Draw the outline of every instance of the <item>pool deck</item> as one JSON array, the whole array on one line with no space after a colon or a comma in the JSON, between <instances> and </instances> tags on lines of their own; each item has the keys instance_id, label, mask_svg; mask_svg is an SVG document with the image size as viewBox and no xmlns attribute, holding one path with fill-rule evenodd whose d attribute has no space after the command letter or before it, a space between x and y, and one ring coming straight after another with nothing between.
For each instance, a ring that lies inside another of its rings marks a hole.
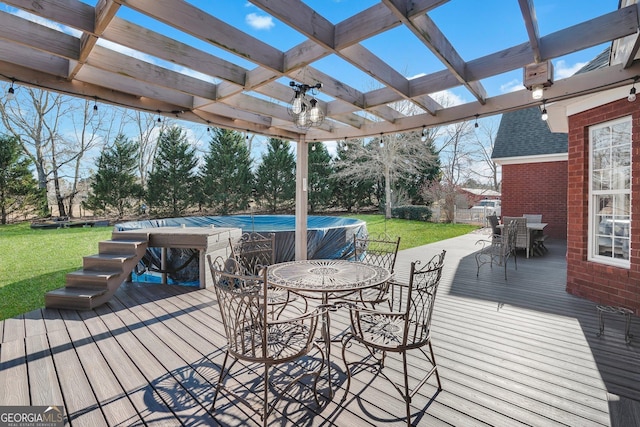
<instances>
[{"instance_id":1,"label":"pool deck","mask_svg":"<svg viewBox=\"0 0 640 427\"><path fill-rule=\"evenodd\" d=\"M501 268L484 266L476 278L475 241L482 236L471 234L398 253L397 278L406 278L411 260L428 258L442 249L448 250L433 317L433 344L444 389L438 394L432 378L412 400L413 423L427 426L450 425L619 426L640 425L640 346L635 339L625 344L623 319L611 315L605 319L605 335L597 338L598 326L595 304L565 293L566 270L564 242L549 241L549 253L541 257L518 257L518 271L510 264L506 282ZM259 418L222 394L216 414L207 412L224 354L225 340L213 289L129 283L122 285L111 302L93 311L40 309L0 323L0 405L63 405L69 426L158 425L211 425L234 426L259 424ZM272 425L321 426L404 425L402 401L384 380L367 371L358 372L346 401L341 402L346 377L337 347L333 352L335 399L322 398L319 408L312 399L307 386L294 387L269 418ZM338 335L348 327L346 313L340 310L332 313L332 333ZM241 372L242 387L251 387L255 378L250 367ZM638 318L632 318L631 332L640 335ZM408 363L420 372L421 362L412 356ZM326 396L327 383L320 381L320 392ZM396 369L393 357L387 368Z\"/></svg>"}]
</instances>

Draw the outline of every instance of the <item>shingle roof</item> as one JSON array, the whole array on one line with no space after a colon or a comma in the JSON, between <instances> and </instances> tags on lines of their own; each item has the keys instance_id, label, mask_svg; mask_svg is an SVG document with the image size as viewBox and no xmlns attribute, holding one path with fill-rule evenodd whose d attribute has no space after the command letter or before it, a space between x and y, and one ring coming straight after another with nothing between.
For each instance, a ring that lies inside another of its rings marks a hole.
<instances>
[{"instance_id":1,"label":"shingle roof","mask_svg":"<svg viewBox=\"0 0 640 427\"><path fill-rule=\"evenodd\" d=\"M496 138L492 155L493 159L500 158L563 153L567 153L567 133L552 133L546 122L541 119L541 112L538 106L503 114Z\"/></svg>"},{"instance_id":2,"label":"shingle roof","mask_svg":"<svg viewBox=\"0 0 640 427\"><path fill-rule=\"evenodd\" d=\"M566 133L552 133L549 128L547 122L541 120L541 110L537 107L530 108L506 113L502 116L493 149L492 159L512 157L521 157L537 155L566 153L568 136ZM610 51L609 47L574 74L578 74L604 67L609 66Z\"/></svg>"}]
</instances>

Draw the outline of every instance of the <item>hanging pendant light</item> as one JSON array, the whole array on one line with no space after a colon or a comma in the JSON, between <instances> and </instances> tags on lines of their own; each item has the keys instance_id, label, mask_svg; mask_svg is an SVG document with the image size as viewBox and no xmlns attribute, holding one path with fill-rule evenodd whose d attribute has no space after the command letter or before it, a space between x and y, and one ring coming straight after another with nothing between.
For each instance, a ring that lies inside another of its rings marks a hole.
<instances>
[{"instance_id":1,"label":"hanging pendant light","mask_svg":"<svg viewBox=\"0 0 640 427\"><path fill-rule=\"evenodd\" d=\"M289 113L293 119L295 126L301 129L307 129L313 126L320 126L324 119L324 114L319 105L318 101L313 95L322 88L322 83L317 83L312 86L291 81L290 86L294 91L294 95L288 108ZM313 96L308 97L309 94Z\"/></svg>"}]
</instances>

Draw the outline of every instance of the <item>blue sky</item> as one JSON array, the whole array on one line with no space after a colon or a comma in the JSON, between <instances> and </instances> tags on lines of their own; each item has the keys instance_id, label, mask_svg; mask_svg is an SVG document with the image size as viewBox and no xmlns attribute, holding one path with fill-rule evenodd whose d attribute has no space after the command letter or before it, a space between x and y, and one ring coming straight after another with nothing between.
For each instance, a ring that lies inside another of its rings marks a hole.
<instances>
[{"instance_id":1,"label":"blue sky","mask_svg":"<svg viewBox=\"0 0 640 427\"><path fill-rule=\"evenodd\" d=\"M517 0L452 0L430 12L430 16L465 61L469 61L499 50L526 42L528 38ZM258 39L285 51L304 41L305 37L245 0L186 0L190 3ZM403 27L398 27L361 42L364 46L409 78L440 71L444 67L424 45ZM531 0L534 5L541 36L618 9L618 0ZM253 69L256 65L123 6L118 12L118 16L221 57L248 69ZM335 55L331 55L313 63L313 67L330 74L340 68L339 77L344 83L364 92L380 87L380 83ZM303 0L307 4L335 25L358 12L377 4L380 0ZM553 60L555 80L568 77L600 53L607 45L601 45ZM490 97L522 88L522 69L481 81ZM207 78L191 70L153 58L101 41L109 47L140 57L150 62L205 79ZM449 94L461 102L468 102L474 98L463 88L455 88ZM94 7L98 0L82 0ZM289 79L284 77L281 82L287 84ZM73 29L61 29L73 33Z\"/></svg>"},{"instance_id":2,"label":"blue sky","mask_svg":"<svg viewBox=\"0 0 640 427\"><path fill-rule=\"evenodd\" d=\"M528 38L517 0L452 0L430 12L430 16L465 61L469 61L500 50L526 42ZM245 0L185 0L258 39L284 52L307 39ZM361 42L364 46L409 78L440 71L444 67L424 45L403 27L398 27ZM541 37L545 35L618 9L618 0L531 0L534 5ZM256 65L123 6L118 10L118 16L221 57L248 69L254 69ZM339 80L365 93L379 87L379 83L335 55L331 55L312 64L318 70L334 75L339 66ZM303 0L307 4L335 25L358 12L377 4L380 0ZM555 80L568 77L599 54L608 45L601 45L553 60ZM490 97L522 88L522 70L518 69L505 74L481 81ZM109 47L171 69L207 79L197 73L130 50L101 41ZM475 98L463 88L454 88L447 95L453 103L469 102ZM0 3L0 8L26 16L28 15ZM55 28L79 36L78 32L67 28ZM98 0L81 0L95 7ZM282 82L287 85L290 78L282 78Z\"/></svg>"},{"instance_id":3,"label":"blue sky","mask_svg":"<svg viewBox=\"0 0 640 427\"><path fill-rule=\"evenodd\" d=\"M528 38L517 0L452 0L428 13L466 62L499 50L526 42ZM245 0L186 0L258 39L285 51L305 40L304 36L286 26ZM398 27L362 42L365 47L410 78L442 70L443 66L428 49L403 27ZM533 0L541 37L617 9L619 0ZM123 6L118 13L121 18L129 20L190 44L197 48L220 56L247 69L253 69L255 65L127 8ZM380 0L304 0L307 4L332 23L336 24L358 12L377 4ZM364 92L379 87L379 83L333 54L312 64L317 69L328 72L339 67L341 71L340 79L345 83ZM556 80L570 76L582 66L598 55L606 46L602 45L553 60ZM522 88L522 69L514 71L482 81L489 95L493 96ZM463 102L473 99L462 87L451 92ZM148 59L153 62L194 75L198 74L180 68L173 64L164 64L156 59ZM96 0L84 0L88 4L95 5Z\"/></svg>"}]
</instances>

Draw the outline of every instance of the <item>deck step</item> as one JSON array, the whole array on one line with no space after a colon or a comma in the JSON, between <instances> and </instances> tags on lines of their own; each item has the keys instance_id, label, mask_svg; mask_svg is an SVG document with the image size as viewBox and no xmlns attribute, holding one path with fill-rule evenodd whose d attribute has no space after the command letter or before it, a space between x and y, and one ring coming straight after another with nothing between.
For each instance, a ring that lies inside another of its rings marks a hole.
<instances>
[{"instance_id":1,"label":"deck step","mask_svg":"<svg viewBox=\"0 0 640 427\"><path fill-rule=\"evenodd\" d=\"M148 235L130 236L126 239L114 232L113 236L119 240L100 241L98 245L100 250L98 254L83 257L83 269L67 274L65 287L49 292L45 296L45 307L50 308L59 308L89 310L107 302L121 285L128 279L131 272L137 263L144 255L148 246Z\"/></svg>"},{"instance_id":2,"label":"deck step","mask_svg":"<svg viewBox=\"0 0 640 427\"><path fill-rule=\"evenodd\" d=\"M115 254L103 253L83 257L83 270L105 270L105 266L109 270L124 270L124 266L129 262L133 262L138 258L133 254Z\"/></svg>"},{"instance_id":3,"label":"deck step","mask_svg":"<svg viewBox=\"0 0 640 427\"><path fill-rule=\"evenodd\" d=\"M121 270L83 270L85 269L72 272L66 275L66 286L74 288L103 289L107 290L115 285L119 286L125 279L124 272ZM119 283L113 283L117 281Z\"/></svg>"},{"instance_id":4,"label":"deck step","mask_svg":"<svg viewBox=\"0 0 640 427\"><path fill-rule=\"evenodd\" d=\"M82 310L90 310L103 302L98 303L107 292L107 289L99 289L77 288L64 287L48 292L45 296L45 303L46 307L51 308Z\"/></svg>"},{"instance_id":5,"label":"deck step","mask_svg":"<svg viewBox=\"0 0 640 427\"><path fill-rule=\"evenodd\" d=\"M127 254L138 255L142 250L142 254L146 250L148 241L135 239L131 240L111 240L99 242L99 254L110 254L129 255Z\"/></svg>"}]
</instances>

